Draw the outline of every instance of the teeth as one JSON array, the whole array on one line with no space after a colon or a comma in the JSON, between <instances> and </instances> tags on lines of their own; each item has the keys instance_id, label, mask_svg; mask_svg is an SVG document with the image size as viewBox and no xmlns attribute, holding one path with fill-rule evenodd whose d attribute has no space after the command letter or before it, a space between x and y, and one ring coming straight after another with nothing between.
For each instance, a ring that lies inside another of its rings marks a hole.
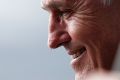
<instances>
[{"instance_id":1,"label":"teeth","mask_svg":"<svg viewBox=\"0 0 120 80\"><path fill-rule=\"evenodd\" d=\"M81 48L80 51L76 52L76 54L73 54L72 57L74 59L80 56L86 49L85 48Z\"/></svg>"},{"instance_id":2,"label":"teeth","mask_svg":"<svg viewBox=\"0 0 120 80\"><path fill-rule=\"evenodd\" d=\"M83 47L83 48L80 49L80 54L81 54L87 49Z\"/></svg>"},{"instance_id":3,"label":"teeth","mask_svg":"<svg viewBox=\"0 0 120 80\"><path fill-rule=\"evenodd\" d=\"M80 56L80 53L78 52L77 51L76 58Z\"/></svg>"},{"instance_id":4,"label":"teeth","mask_svg":"<svg viewBox=\"0 0 120 80\"><path fill-rule=\"evenodd\" d=\"M72 55L73 60L74 59L80 56L80 53L78 51L77 53Z\"/></svg>"},{"instance_id":5,"label":"teeth","mask_svg":"<svg viewBox=\"0 0 120 80\"><path fill-rule=\"evenodd\" d=\"M75 59L76 54L74 54L73 53L72 58Z\"/></svg>"}]
</instances>

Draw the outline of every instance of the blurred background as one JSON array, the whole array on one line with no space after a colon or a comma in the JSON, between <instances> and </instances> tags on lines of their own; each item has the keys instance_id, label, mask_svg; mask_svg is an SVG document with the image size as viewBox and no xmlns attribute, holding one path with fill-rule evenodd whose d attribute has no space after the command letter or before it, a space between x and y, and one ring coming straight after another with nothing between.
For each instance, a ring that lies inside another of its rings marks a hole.
<instances>
[{"instance_id":1,"label":"blurred background","mask_svg":"<svg viewBox=\"0 0 120 80\"><path fill-rule=\"evenodd\" d=\"M74 80L74 73L70 65L70 58L66 53L66 52L62 47L55 50L52 50L47 47L47 39L48 13L45 11L41 9L41 0L0 0L0 80Z\"/></svg>"}]
</instances>

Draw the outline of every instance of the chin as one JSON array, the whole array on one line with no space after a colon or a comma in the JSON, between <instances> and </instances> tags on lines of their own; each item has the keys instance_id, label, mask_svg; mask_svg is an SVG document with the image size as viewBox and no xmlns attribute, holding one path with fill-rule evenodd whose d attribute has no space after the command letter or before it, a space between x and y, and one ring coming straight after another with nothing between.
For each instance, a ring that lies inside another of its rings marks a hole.
<instances>
[{"instance_id":1,"label":"chin","mask_svg":"<svg viewBox=\"0 0 120 80\"><path fill-rule=\"evenodd\" d=\"M71 63L73 70L74 68L75 74L75 80L86 80L87 75L93 71L94 71L94 66L92 61L90 57L87 53L87 51L86 51L80 56L82 57L77 60L76 58L76 60L72 60Z\"/></svg>"},{"instance_id":2,"label":"chin","mask_svg":"<svg viewBox=\"0 0 120 80\"><path fill-rule=\"evenodd\" d=\"M91 67L87 66L86 67L85 66L83 70L76 73L75 74L75 80L86 80L86 79L90 72L91 73L93 70Z\"/></svg>"}]
</instances>

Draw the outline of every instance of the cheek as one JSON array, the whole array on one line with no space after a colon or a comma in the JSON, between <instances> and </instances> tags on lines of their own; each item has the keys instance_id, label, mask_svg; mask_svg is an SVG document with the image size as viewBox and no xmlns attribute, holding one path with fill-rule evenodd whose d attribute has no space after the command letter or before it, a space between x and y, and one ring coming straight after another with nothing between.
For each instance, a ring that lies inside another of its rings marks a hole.
<instances>
[{"instance_id":1,"label":"cheek","mask_svg":"<svg viewBox=\"0 0 120 80\"><path fill-rule=\"evenodd\" d=\"M72 22L69 26L69 30L68 28L69 32L70 36L71 35L73 39L78 40L85 41L94 40L98 39L101 34L99 33L101 33L99 28L97 27L96 29L96 26L87 24L83 24ZM99 35L99 36L98 37L98 35Z\"/></svg>"}]
</instances>

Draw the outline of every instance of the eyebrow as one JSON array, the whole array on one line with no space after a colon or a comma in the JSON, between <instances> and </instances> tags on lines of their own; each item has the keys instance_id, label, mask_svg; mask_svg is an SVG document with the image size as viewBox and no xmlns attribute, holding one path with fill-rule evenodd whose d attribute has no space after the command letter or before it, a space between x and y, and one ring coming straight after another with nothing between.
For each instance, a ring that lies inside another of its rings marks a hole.
<instances>
[{"instance_id":1,"label":"eyebrow","mask_svg":"<svg viewBox=\"0 0 120 80\"><path fill-rule=\"evenodd\" d=\"M59 9L61 7L65 7L62 2L53 1L53 0L52 1L48 3L43 3L42 1L42 8L45 10L55 9Z\"/></svg>"}]
</instances>

